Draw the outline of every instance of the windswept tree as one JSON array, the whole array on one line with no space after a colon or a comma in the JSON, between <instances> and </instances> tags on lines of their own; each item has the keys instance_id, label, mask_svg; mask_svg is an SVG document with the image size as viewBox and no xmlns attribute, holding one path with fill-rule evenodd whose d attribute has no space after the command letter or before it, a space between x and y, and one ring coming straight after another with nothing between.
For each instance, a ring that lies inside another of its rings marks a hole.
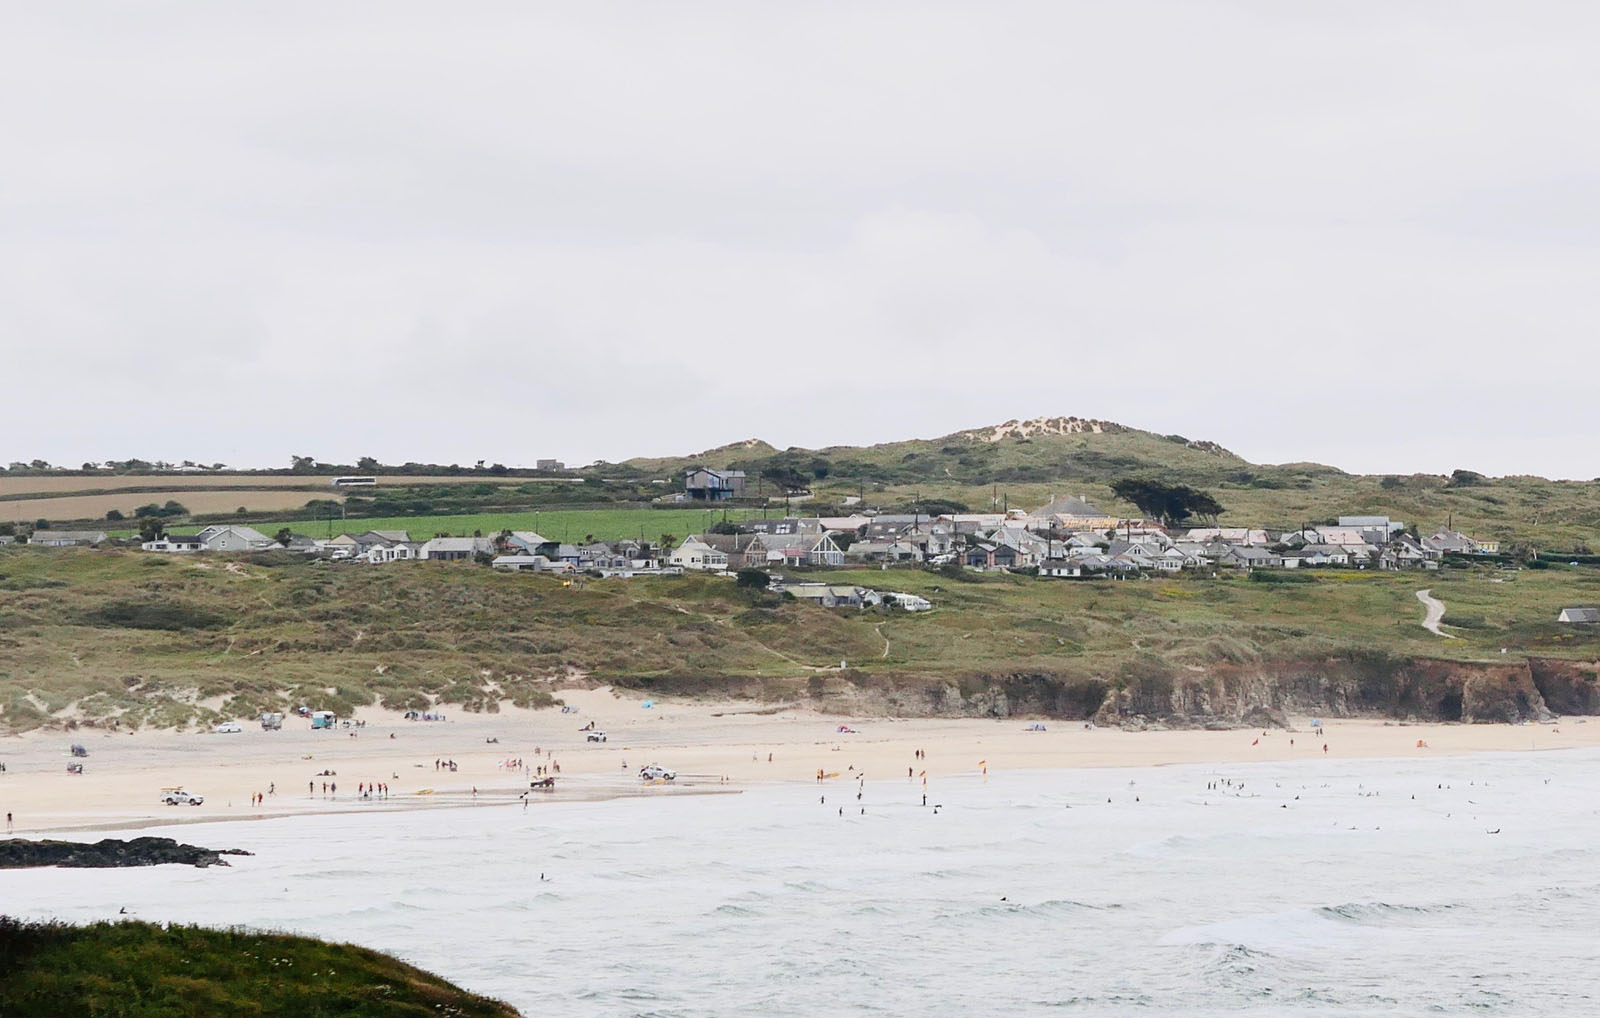
<instances>
[{"instance_id":1,"label":"windswept tree","mask_svg":"<svg viewBox=\"0 0 1600 1018\"><path fill-rule=\"evenodd\" d=\"M1169 525L1175 525L1195 517L1215 519L1224 509L1209 493L1181 485L1169 485L1148 479L1124 478L1112 483L1112 491L1117 497L1133 504L1148 517L1153 517Z\"/></svg>"}]
</instances>

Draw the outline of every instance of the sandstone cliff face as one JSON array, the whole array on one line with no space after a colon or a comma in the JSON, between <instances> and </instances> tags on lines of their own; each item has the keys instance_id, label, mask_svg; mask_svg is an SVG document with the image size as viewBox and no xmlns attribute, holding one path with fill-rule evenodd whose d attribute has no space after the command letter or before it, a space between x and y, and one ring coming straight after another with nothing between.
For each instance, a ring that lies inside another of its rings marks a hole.
<instances>
[{"instance_id":1,"label":"sandstone cliff face","mask_svg":"<svg viewBox=\"0 0 1600 1018\"><path fill-rule=\"evenodd\" d=\"M1218 665L1197 671L1168 665L1155 658L1130 663L1115 674L1106 676L1041 672L1005 672L949 678L830 672L784 680L649 679L629 684L659 694L737 696L755 700L801 702L825 712L863 716L939 717L988 717L1039 716L1114 725L1189 727L1264 727L1285 725L1289 715L1477 723L1546 720L1554 714L1600 715L1600 664L1538 659L1522 662L1464 662L1353 653L1324 659Z\"/></svg>"}]
</instances>

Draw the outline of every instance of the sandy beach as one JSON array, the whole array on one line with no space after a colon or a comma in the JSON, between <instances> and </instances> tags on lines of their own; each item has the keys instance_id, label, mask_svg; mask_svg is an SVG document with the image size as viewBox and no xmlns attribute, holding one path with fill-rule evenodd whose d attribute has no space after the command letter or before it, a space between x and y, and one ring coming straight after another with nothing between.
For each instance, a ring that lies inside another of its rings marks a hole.
<instances>
[{"instance_id":1,"label":"sandy beach","mask_svg":"<svg viewBox=\"0 0 1600 1018\"><path fill-rule=\"evenodd\" d=\"M529 778L514 764L560 768L555 791L530 793L529 803L651 795L726 793L770 782L816 783L819 769L841 782L864 772L874 780L926 775L931 783L950 775L1017 770L1296 760L1398 758L1499 751L1553 750L1600 746L1600 724L1572 717L1553 724L1457 725L1327 720L1318 735L1307 718L1294 718L1291 730L1130 731L1045 720L1046 731L1028 731L1031 720L849 718L796 707L763 708L749 703L663 702L601 689L561 692L576 713L506 709L497 714L447 713L445 721L420 722L375 709L359 715L363 727L312 732L306 719L288 717L282 731L265 732L251 719L238 734L155 731L117 733L99 729L32 733L0 739L0 812L12 813L15 834L136 827L320 813L477 807L521 809ZM206 799L199 807L161 805L161 789L180 786ZM649 762L677 770L676 782L649 786L636 773ZM85 745L84 774L67 773L72 743ZM359 798L358 786L387 783L389 798ZM589 743L581 729L591 721L608 736L605 743Z\"/></svg>"}]
</instances>

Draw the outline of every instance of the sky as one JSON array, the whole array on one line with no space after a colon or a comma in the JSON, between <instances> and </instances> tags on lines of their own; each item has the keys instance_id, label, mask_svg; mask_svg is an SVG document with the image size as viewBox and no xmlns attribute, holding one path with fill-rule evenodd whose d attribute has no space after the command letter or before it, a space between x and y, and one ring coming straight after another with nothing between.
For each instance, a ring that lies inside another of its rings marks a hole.
<instances>
[{"instance_id":1,"label":"sky","mask_svg":"<svg viewBox=\"0 0 1600 1018\"><path fill-rule=\"evenodd\" d=\"M1074 414L1218 442L1256 462L1319 461L1358 471L1600 476L1600 443L1593 440L1600 270L1600 6L1571 3L1389 2L693 3L100 3L0 5L0 457L68 464L132 456L273 467L291 459L525 463L684 454L746 438L810 447L932 437L1015 418Z\"/></svg>"}]
</instances>

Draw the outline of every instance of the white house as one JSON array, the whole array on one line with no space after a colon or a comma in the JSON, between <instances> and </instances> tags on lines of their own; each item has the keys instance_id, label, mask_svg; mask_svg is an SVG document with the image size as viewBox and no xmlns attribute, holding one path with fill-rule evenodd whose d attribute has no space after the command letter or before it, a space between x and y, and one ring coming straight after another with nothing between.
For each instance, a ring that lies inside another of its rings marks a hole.
<instances>
[{"instance_id":1,"label":"white house","mask_svg":"<svg viewBox=\"0 0 1600 1018\"><path fill-rule=\"evenodd\" d=\"M705 570L726 570L728 566L728 557L726 553L717 550L695 536L690 536L674 549L669 558L670 564L684 569Z\"/></svg>"},{"instance_id":2,"label":"white house","mask_svg":"<svg viewBox=\"0 0 1600 1018\"><path fill-rule=\"evenodd\" d=\"M265 550L277 546L277 542L272 538L248 526L229 525L214 525L201 529L196 536L209 552L245 552Z\"/></svg>"},{"instance_id":3,"label":"white house","mask_svg":"<svg viewBox=\"0 0 1600 1018\"><path fill-rule=\"evenodd\" d=\"M141 551L174 554L190 554L202 551L206 548L197 535L185 535L167 534L160 538L141 543Z\"/></svg>"},{"instance_id":4,"label":"white house","mask_svg":"<svg viewBox=\"0 0 1600 1018\"><path fill-rule=\"evenodd\" d=\"M480 554L492 555L494 551L493 542L486 538L476 537L437 537L425 542L421 547L418 558L435 561L450 561L469 560Z\"/></svg>"}]
</instances>

